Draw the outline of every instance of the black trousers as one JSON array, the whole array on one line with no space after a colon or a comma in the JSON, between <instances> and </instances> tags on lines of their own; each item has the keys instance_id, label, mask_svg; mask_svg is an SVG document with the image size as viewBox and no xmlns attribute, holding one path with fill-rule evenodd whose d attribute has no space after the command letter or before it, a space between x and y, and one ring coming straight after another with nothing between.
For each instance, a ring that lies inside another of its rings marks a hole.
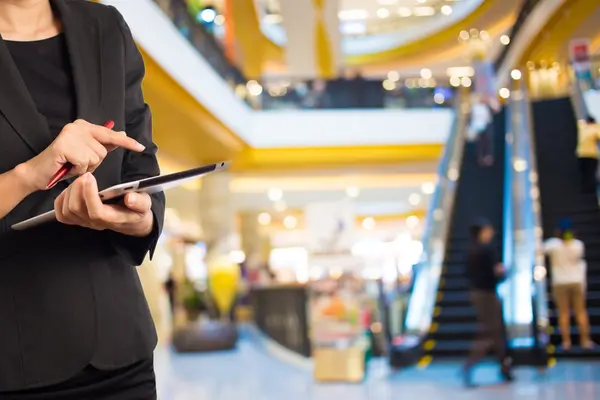
<instances>
[{"instance_id":1,"label":"black trousers","mask_svg":"<svg viewBox=\"0 0 600 400\"><path fill-rule=\"evenodd\" d=\"M88 367L72 378L62 383L45 387L16 392L0 392L0 400L153 400L157 400L153 360L146 360L121 369L110 371L102 371L92 367Z\"/></svg>"},{"instance_id":2,"label":"black trousers","mask_svg":"<svg viewBox=\"0 0 600 400\"><path fill-rule=\"evenodd\" d=\"M473 289L470 293L471 302L475 309L478 323L478 329L477 336L472 346L466 366L470 367L476 364L484 358L491 351L493 351L499 363L505 368L510 367L510 359L508 353L505 326L502 311L502 304L495 291L487 291Z\"/></svg>"},{"instance_id":3,"label":"black trousers","mask_svg":"<svg viewBox=\"0 0 600 400\"><path fill-rule=\"evenodd\" d=\"M597 180L598 158L594 158L581 157L579 160L579 165L581 177L581 185L583 193L596 193L598 183Z\"/></svg>"}]
</instances>

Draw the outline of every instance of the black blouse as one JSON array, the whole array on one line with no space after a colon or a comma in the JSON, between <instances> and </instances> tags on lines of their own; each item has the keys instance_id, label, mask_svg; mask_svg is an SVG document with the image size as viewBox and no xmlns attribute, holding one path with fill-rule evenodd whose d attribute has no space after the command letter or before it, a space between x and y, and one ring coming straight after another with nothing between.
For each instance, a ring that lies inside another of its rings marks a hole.
<instances>
[{"instance_id":1,"label":"black blouse","mask_svg":"<svg viewBox=\"0 0 600 400\"><path fill-rule=\"evenodd\" d=\"M6 41L9 51L40 114L47 120L49 129L53 136L57 136L65 125L76 119L76 96L68 51L64 34L60 34L49 39L27 42Z\"/></svg>"}]
</instances>

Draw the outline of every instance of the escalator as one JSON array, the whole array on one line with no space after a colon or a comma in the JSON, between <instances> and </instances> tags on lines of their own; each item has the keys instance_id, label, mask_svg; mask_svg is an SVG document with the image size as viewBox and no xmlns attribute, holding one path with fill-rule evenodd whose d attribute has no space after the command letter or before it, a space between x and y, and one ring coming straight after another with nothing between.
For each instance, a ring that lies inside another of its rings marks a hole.
<instances>
[{"instance_id":1,"label":"escalator","mask_svg":"<svg viewBox=\"0 0 600 400\"><path fill-rule=\"evenodd\" d=\"M577 139L576 117L570 99L563 98L532 103L533 121L535 132L535 148L537 154L543 230L545 239L551 237L559 221L564 218L570 219L573 223L576 234L585 244L588 273L587 303L590 320L592 340L600 344L600 210L595 196L582 194L580 190L579 171L575 152ZM556 357L600 357L600 348L590 351L584 351L576 346L579 342L579 334L574 319L571 323L571 330L573 349L567 354L560 349L561 339L557 324L557 311L548 292L548 309L550 320L550 342L556 350ZM552 285L548 285L549 291Z\"/></svg>"},{"instance_id":2,"label":"escalator","mask_svg":"<svg viewBox=\"0 0 600 400\"><path fill-rule=\"evenodd\" d=\"M502 254L503 210L505 134L505 110L494 116L493 129L494 164L489 167L480 167L477 158L476 143L466 143L463 157L447 243L442 272L433 315L433 321L423 347L427 355L437 359L447 357L461 357L466 356L477 327L475 312L469 304L469 289L465 271L465 262L469 239L469 227L477 218L485 218L495 226L497 234L496 242L499 258Z\"/></svg>"}]
</instances>

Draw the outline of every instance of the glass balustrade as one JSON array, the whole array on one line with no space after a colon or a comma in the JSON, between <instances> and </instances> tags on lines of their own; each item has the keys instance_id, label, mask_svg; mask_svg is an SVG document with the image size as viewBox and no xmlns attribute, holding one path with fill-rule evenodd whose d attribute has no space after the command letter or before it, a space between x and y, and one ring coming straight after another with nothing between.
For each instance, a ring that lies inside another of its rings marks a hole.
<instances>
[{"instance_id":1,"label":"glass balustrade","mask_svg":"<svg viewBox=\"0 0 600 400\"><path fill-rule=\"evenodd\" d=\"M512 92L508 103L507 122L505 171L504 248L503 260L509 271L508 279L499 287L499 293L504 299L504 314L509 339L513 348L538 346L545 341L544 336L547 331L548 320L546 288L546 270L543 243L537 168L534 147L534 136L531 123L530 107L525 86L521 81L515 81L516 86Z\"/></svg>"},{"instance_id":2,"label":"glass balustrade","mask_svg":"<svg viewBox=\"0 0 600 400\"><path fill-rule=\"evenodd\" d=\"M405 325L407 334L420 336L427 333L431 324L436 297L445 254L445 249L459 176L466 135L466 129L468 121L469 105L468 96L461 94L457 98L455 105L455 119L441 160L438 167L436 187L427 210L425 233L423 239L423 256L422 260L415 269L415 274L413 290L409 300Z\"/></svg>"},{"instance_id":3,"label":"glass balustrade","mask_svg":"<svg viewBox=\"0 0 600 400\"><path fill-rule=\"evenodd\" d=\"M280 76L259 81L246 78L240 69L226 55L218 31L224 27L203 23L199 20L185 0L153 0L171 20L182 36L192 44L218 74L227 82L238 97L256 110L305 110L328 109L381 109L446 108L453 107L456 88L449 86L440 86L434 78L404 77L400 84L400 76L383 79L362 78L358 76L326 80L311 80Z\"/></svg>"}]
</instances>

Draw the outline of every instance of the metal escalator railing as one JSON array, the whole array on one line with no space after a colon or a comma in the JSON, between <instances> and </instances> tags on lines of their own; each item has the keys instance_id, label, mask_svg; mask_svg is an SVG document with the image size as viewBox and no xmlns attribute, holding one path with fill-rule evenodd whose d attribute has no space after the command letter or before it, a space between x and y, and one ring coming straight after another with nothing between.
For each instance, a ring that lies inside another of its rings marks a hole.
<instances>
[{"instance_id":1,"label":"metal escalator railing","mask_svg":"<svg viewBox=\"0 0 600 400\"><path fill-rule=\"evenodd\" d=\"M525 87L522 82L512 91L508 107L507 120L505 193L508 205L505 211L505 239L511 243L505 243L504 261L510 270L509 278L499 290L504 291L504 310L509 339L513 348L537 348L544 352L547 342L548 311L547 302L545 257L543 252L540 198L536 157L534 149L534 137L530 107Z\"/></svg>"},{"instance_id":2,"label":"metal escalator railing","mask_svg":"<svg viewBox=\"0 0 600 400\"><path fill-rule=\"evenodd\" d=\"M507 34L510 39L515 38L521 29L524 23L533 10L542 0L525 0L523 3L515 21L515 22ZM512 44L511 41L508 45L503 47L500 53L495 61L495 67L496 71L498 70L506 58L509 50Z\"/></svg>"},{"instance_id":3,"label":"metal escalator railing","mask_svg":"<svg viewBox=\"0 0 600 400\"><path fill-rule=\"evenodd\" d=\"M465 134L469 110L468 95L458 94L454 109L455 117L443 155L438 166L436 187L429 204L427 212L425 233L423 239L423 255L422 260L416 268L413 289L408 304L405 322L405 327L407 335L416 335L421 336L427 333L431 324L439 281L444 259L446 243L460 170L465 141Z\"/></svg>"}]
</instances>

